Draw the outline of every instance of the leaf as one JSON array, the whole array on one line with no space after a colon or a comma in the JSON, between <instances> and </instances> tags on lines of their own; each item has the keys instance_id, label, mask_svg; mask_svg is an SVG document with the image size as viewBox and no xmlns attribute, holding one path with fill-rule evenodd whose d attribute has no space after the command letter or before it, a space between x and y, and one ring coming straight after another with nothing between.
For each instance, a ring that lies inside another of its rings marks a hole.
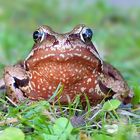
<instances>
[{"instance_id":1,"label":"leaf","mask_svg":"<svg viewBox=\"0 0 140 140\"><path fill-rule=\"evenodd\" d=\"M95 140L113 140L113 137L108 136L104 134L97 134L93 135L92 139Z\"/></svg>"},{"instance_id":2,"label":"leaf","mask_svg":"<svg viewBox=\"0 0 140 140\"><path fill-rule=\"evenodd\" d=\"M24 140L25 139L25 135L24 134L20 129L12 127L8 127L10 128L6 128L0 135L0 140L18 140L16 139L20 140Z\"/></svg>"},{"instance_id":3,"label":"leaf","mask_svg":"<svg viewBox=\"0 0 140 140\"><path fill-rule=\"evenodd\" d=\"M70 122L67 118L61 117L62 118L58 118L55 122L55 125L54 123L52 130L53 128L53 134L52 135L48 135L46 136L50 139L54 137L58 137L58 139L64 140L68 138L71 133L71 132L73 128L72 124Z\"/></svg>"},{"instance_id":4,"label":"leaf","mask_svg":"<svg viewBox=\"0 0 140 140\"><path fill-rule=\"evenodd\" d=\"M44 137L48 138L46 139L49 140L60 140L58 139L62 140L66 140L70 135L73 128L72 124L70 122L67 118L61 117L62 118L58 118L55 122L55 123L52 128L53 131L51 132L54 132L50 135L51 134L44 134Z\"/></svg>"},{"instance_id":5,"label":"leaf","mask_svg":"<svg viewBox=\"0 0 140 140\"><path fill-rule=\"evenodd\" d=\"M47 134L42 134L43 138L43 140L59 140L59 137L54 135L48 135L50 134L45 135Z\"/></svg>"},{"instance_id":6,"label":"leaf","mask_svg":"<svg viewBox=\"0 0 140 140\"><path fill-rule=\"evenodd\" d=\"M62 117L58 119L55 121L54 127L53 125L54 134L61 135L63 133L70 134L73 128L72 124L70 122L67 118Z\"/></svg>"},{"instance_id":7,"label":"leaf","mask_svg":"<svg viewBox=\"0 0 140 140\"><path fill-rule=\"evenodd\" d=\"M104 103L103 107L101 108L105 111L111 111L116 109L120 106L121 102L120 101L116 99L111 99L113 100L110 100Z\"/></svg>"}]
</instances>

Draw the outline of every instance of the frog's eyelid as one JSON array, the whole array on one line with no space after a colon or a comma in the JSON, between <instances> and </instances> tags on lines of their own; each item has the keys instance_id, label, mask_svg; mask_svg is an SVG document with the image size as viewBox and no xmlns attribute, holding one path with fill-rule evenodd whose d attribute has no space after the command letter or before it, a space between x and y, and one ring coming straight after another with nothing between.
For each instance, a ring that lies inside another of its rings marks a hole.
<instances>
[{"instance_id":1,"label":"frog's eyelid","mask_svg":"<svg viewBox=\"0 0 140 140\"><path fill-rule=\"evenodd\" d=\"M46 32L41 32L42 37L41 38L40 42L42 42L44 39Z\"/></svg>"},{"instance_id":2,"label":"frog's eyelid","mask_svg":"<svg viewBox=\"0 0 140 140\"><path fill-rule=\"evenodd\" d=\"M80 37L83 42L85 42L85 41L81 32L80 33Z\"/></svg>"},{"instance_id":3,"label":"frog's eyelid","mask_svg":"<svg viewBox=\"0 0 140 140\"><path fill-rule=\"evenodd\" d=\"M41 33L42 33L42 37L40 41L41 42L44 40L45 36L45 35L49 34L48 30L47 30L42 27L40 27Z\"/></svg>"},{"instance_id":4,"label":"frog's eyelid","mask_svg":"<svg viewBox=\"0 0 140 140\"><path fill-rule=\"evenodd\" d=\"M49 30L46 29L42 27L40 27L41 32L45 34L50 32L49 31Z\"/></svg>"},{"instance_id":5,"label":"frog's eyelid","mask_svg":"<svg viewBox=\"0 0 140 140\"><path fill-rule=\"evenodd\" d=\"M87 28L88 27L83 27L85 28L82 28L80 32L79 32L81 40L84 42L85 42L85 41L82 34L83 30L86 30Z\"/></svg>"},{"instance_id":6,"label":"frog's eyelid","mask_svg":"<svg viewBox=\"0 0 140 140\"><path fill-rule=\"evenodd\" d=\"M47 33L45 29L41 27L40 28L38 31L40 32L41 39L40 40L41 43L43 41L45 36Z\"/></svg>"}]
</instances>

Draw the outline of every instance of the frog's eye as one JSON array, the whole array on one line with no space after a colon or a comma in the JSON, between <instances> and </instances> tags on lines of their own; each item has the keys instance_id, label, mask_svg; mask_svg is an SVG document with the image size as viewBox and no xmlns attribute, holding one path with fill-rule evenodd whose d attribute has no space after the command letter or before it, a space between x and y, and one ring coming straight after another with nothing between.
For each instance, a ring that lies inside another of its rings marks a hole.
<instances>
[{"instance_id":1,"label":"frog's eye","mask_svg":"<svg viewBox=\"0 0 140 140\"><path fill-rule=\"evenodd\" d=\"M92 39L93 33L91 29L89 28L85 28L81 31L80 35L81 39L85 42L90 41Z\"/></svg>"},{"instance_id":2,"label":"frog's eye","mask_svg":"<svg viewBox=\"0 0 140 140\"><path fill-rule=\"evenodd\" d=\"M44 33L38 30L36 30L33 34L33 39L37 44L37 42L41 42L42 41L44 37Z\"/></svg>"}]
</instances>

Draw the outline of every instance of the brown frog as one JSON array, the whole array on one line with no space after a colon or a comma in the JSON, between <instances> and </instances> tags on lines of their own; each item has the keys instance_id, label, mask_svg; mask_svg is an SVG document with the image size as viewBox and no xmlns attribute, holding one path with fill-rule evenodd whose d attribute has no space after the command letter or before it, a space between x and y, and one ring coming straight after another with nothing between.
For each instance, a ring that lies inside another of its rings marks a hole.
<instances>
[{"instance_id":1,"label":"brown frog","mask_svg":"<svg viewBox=\"0 0 140 140\"><path fill-rule=\"evenodd\" d=\"M31 100L39 100L43 99L48 100L53 94L60 82L64 87L64 88L60 96L60 101L62 104L66 104L70 101L73 101L77 95L81 95L81 102L85 102L85 95L87 96L92 106L100 102L104 99L116 98L120 100L125 104L130 103L131 99L133 96L132 92L118 70L117 70L112 66L102 60L96 48L91 40L93 35L92 30L84 25L77 25L70 33L61 34L54 32L50 27L46 26L42 26L37 29L33 34L33 38L35 42L33 47L31 51L23 63L11 66L5 68L4 77L1 81L1 87L5 85L8 95L13 102L18 103L23 102L27 97Z\"/></svg>"}]
</instances>

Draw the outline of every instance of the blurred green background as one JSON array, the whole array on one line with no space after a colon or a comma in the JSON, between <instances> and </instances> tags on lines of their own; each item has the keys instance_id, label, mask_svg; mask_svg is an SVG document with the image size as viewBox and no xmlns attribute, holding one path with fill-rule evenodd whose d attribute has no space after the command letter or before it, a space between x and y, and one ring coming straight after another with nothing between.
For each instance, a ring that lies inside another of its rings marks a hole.
<instances>
[{"instance_id":1,"label":"blurred green background","mask_svg":"<svg viewBox=\"0 0 140 140\"><path fill-rule=\"evenodd\" d=\"M51 26L55 31L60 32L67 32L73 29L74 26L78 24L83 23L95 30L94 33L93 41L95 41L100 52L104 60L109 62L120 70L123 75L131 86L135 85L135 83L140 84L140 5L130 3L130 5L128 0L123 5L116 0L109 1L97 0L79 0L12 0L0 0L0 75L2 76L4 65L11 65L23 59L27 56L30 49L32 48L33 44L32 34L36 29L40 25L45 24Z\"/></svg>"}]
</instances>

